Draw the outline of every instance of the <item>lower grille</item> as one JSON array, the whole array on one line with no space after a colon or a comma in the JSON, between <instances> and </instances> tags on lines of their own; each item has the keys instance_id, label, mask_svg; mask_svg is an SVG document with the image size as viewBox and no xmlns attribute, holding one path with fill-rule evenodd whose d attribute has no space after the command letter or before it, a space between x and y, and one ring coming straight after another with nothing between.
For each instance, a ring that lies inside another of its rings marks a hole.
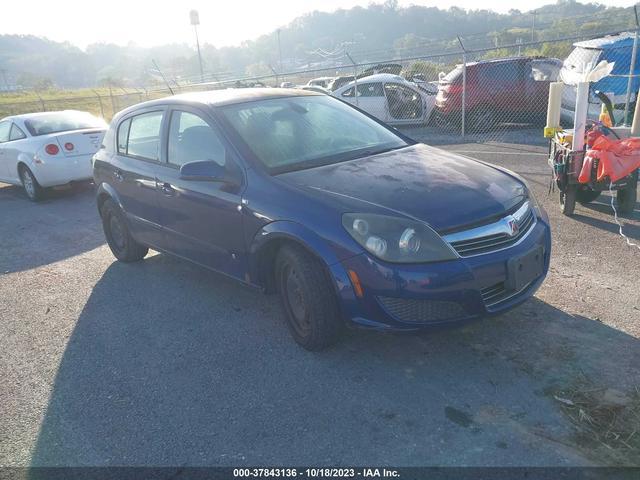
<instances>
[{"instance_id":1,"label":"lower grille","mask_svg":"<svg viewBox=\"0 0 640 480\"><path fill-rule=\"evenodd\" d=\"M492 286L484 288L480 290L481 295L486 307L489 308L494 307L503 302L519 294L531 286L536 280L535 280L524 286L521 290L517 291L507 288L504 282L501 282Z\"/></svg>"},{"instance_id":2,"label":"lower grille","mask_svg":"<svg viewBox=\"0 0 640 480\"><path fill-rule=\"evenodd\" d=\"M378 300L388 313L398 320L403 322L412 323L433 323L462 318L466 316L464 309L457 302L430 300L409 299L390 297L385 297L379 296Z\"/></svg>"}]
</instances>

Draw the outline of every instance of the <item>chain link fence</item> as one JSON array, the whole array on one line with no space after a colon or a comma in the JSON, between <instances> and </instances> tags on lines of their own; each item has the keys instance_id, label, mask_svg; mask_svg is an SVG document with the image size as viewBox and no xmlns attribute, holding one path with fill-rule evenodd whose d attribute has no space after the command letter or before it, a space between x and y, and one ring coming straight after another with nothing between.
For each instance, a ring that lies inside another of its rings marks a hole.
<instances>
[{"instance_id":1,"label":"chain link fence","mask_svg":"<svg viewBox=\"0 0 640 480\"><path fill-rule=\"evenodd\" d=\"M637 52L637 32L615 32L586 42L583 35L552 40L524 42L500 47L471 49L460 40L459 48L442 53L363 63L358 63L346 51L339 65L335 59L314 67L308 66L298 71L229 79L202 83L171 82L172 93L227 88L258 87L293 87L320 91L352 104L392 125L410 129L409 135L429 143L454 143L464 141L543 144L542 129L545 123L549 83L558 80L565 82L563 101L563 125L570 126L575 102L575 85L589 68L603 59L616 64L610 76L592 85L589 114L593 118L599 118L601 100L595 95L596 89L604 92L611 100L616 123L623 123L631 117L640 85L640 64ZM11 114L68 109L85 110L109 119L118 111L131 105L170 94L168 85L144 89L94 90L85 95L43 99L36 93L33 102L0 102L0 117Z\"/></svg>"}]
</instances>

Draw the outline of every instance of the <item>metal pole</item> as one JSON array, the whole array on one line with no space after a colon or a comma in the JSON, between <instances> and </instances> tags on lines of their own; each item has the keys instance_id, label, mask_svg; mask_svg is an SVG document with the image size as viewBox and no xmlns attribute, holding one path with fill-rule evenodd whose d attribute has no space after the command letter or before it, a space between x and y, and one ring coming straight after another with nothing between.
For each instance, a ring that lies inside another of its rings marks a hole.
<instances>
[{"instance_id":1,"label":"metal pole","mask_svg":"<svg viewBox=\"0 0 640 480\"><path fill-rule=\"evenodd\" d=\"M101 115L104 119L104 110L102 100L98 92L94 90L92 90L95 94L98 99L100 107Z\"/></svg>"},{"instance_id":2,"label":"metal pole","mask_svg":"<svg viewBox=\"0 0 640 480\"><path fill-rule=\"evenodd\" d=\"M355 102L356 106L359 106L358 90L357 75L357 65L356 63L347 51L345 49L345 55L347 56L354 66L354 94Z\"/></svg>"},{"instance_id":3,"label":"metal pole","mask_svg":"<svg viewBox=\"0 0 640 480\"><path fill-rule=\"evenodd\" d=\"M629 106L631 97L632 81L634 77L636 63L638 43L639 30L640 26L638 24L637 8L638 7L634 6L634 11L636 15L636 27L629 71L629 76L627 85L627 89L625 101L624 118L624 125L627 125L628 121ZM636 103L638 100L636 97Z\"/></svg>"},{"instance_id":4,"label":"metal pole","mask_svg":"<svg viewBox=\"0 0 640 480\"><path fill-rule=\"evenodd\" d=\"M531 36L531 40L532 42L535 41L535 24L537 11L533 9L532 14L533 16L532 21Z\"/></svg>"},{"instance_id":5,"label":"metal pole","mask_svg":"<svg viewBox=\"0 0 640 480\"><path fill-rule=\"evenodd\" d=\"M460 36L457 36L459 43L463 53L462 56L463 63L462 78L463 85L462 86L461 112L461 136L464 137L465 135L466 113L466 80L467 75L466 66L466 49Z\"/></svg>"},{"instance_id":6,"label":"metal pole","mask_svg":"<svg viewBox=\"0 0 640 480\"><path fill-rule=\"evenodd\" d=\"M466 90L467 70L466 65L467 61L466 60L466 53L463 53L463 58L462 56L463 61L462 82L463 83L462 87L462 91L461 120L461 134L463 138L465 135L466 111Z\"/></svg>"},{"instance_id":7,"label":"metal pole","mask_svg":"<svg viewBox=\"0 0 640 480\"><path fill-rule=\"evenodd\" d=\"M194 29L196 38L197 49L199 61L199 65L201 81L203 84L204 80L204 77L202 60L198 34L197 27L197 25L194 25Z\"/></svg>"},{"instance_id":8,"label":"metal pole","mask_svg":"<svg viewBox=\"0 0 640 480\"><path fill-rule=\"evenodd\" d=\"M281 30L277 28L278 51L279 49L279 71L282 72L283 70L282 54L281 45L281 41L280 36Z\"/></svg>"}]
</instances>

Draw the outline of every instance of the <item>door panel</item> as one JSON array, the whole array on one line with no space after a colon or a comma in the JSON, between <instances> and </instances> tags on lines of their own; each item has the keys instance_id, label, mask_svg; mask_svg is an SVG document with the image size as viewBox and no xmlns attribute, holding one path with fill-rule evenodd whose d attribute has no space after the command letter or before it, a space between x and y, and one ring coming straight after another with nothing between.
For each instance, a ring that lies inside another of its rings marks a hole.
<instances>
[{"instance_id":1,"label":"door panel","mask_svg":"<svg viewBox=\"0 0 640 480\"><path fill-rule=\"evenodd\" d=\"M185 180L180 177L180 165L194 161L216 161L241 179L241 171L215 125L193 112L173 110L168 126L167 163L159 167L157 177L158 200L161 213L161 223L166 233L169 251L195 262L240 278L245 270L239 262L245 258L241 207L241 187L222 182Z\"/></svg>"},{"instance_id":2,"label":"door panel","mask_svg":"<svg viewBox=\"0 0 640 480\"><path fill-rule=\"evenodd\" d=\"M156 177L160 155L159 154L161 127L163 116L163 110L142 113L124 120L118 127L118 139L117 152L108 168L107 180L117 191L129 221L133 236L141 243L160 248L165 248L164 236L161 231L156 184ZM149 156L145 159L140 155L132 156L141 152Z\"/></svg>"}]
</instances>

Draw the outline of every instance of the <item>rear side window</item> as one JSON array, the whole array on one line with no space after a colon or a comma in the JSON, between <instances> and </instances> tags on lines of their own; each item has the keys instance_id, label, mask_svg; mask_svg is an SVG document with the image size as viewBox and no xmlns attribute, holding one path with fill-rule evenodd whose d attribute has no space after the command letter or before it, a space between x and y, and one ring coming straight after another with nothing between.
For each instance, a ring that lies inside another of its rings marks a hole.
<instances>
[{"instance_id":1,"label":"rear side window","mask_svg":"<svg viewBox=\"0 0 640 480\"><path fill-rule=\"evenodd\" d=\"M11 122L7 121L3 122L0 122L0 143L8 142L10 133L11 126Z\"/></svg>"},{"instance_id":2,"label":"rear side window","mask_svg":"<svg viewBox=\"0 0 640 480\"><path fill-rule=\"evenodd\" d=\"M129 132L129 128L131 123L131 119L129 118L120 124L118 128L118 143L117 147L118 153L122 154L126 154L127 150L127 144Z\"/></svg>"},{"instance_id":3,"label":"rear side window","mask_svg":"<svg viewBox=\"0 0 640 480\"><path fill-rule=\"evenodd\" d=\"M14 123L11 127L9 140L11 141L18 140L26 138L26 137L25 133L16 125Z\"/></svg>"},{"instance_id":4,"label":"rear side window","mask_svg":"<svg viewBox=\"0 0 640 480\"><path fill-rule=\"evenodd\" d=\"M127 143L127 155L138 157L151 160L159 160L160 156L160 135L163 112L149 112L151 113L142 114L131 118Z\"/></svg>"},{"instance_id":5,"label":"rear side window","mask_svg":"<svg viewBox=\"0 0 640 480\"><path fill-rule=\"evenodd\" d=\"M357 92L359 97L383 97L384 95L383 87L382 83L366 83L362 84L358 84Z\"/></svg>"}]
</instances>

